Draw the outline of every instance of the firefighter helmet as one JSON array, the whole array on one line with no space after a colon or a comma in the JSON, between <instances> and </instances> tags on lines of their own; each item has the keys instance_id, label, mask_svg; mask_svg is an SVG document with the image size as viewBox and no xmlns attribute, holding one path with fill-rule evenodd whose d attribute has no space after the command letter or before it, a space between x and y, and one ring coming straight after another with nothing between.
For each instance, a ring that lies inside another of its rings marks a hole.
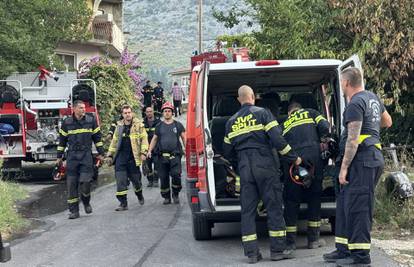
<instances>
[{"instance_id":1,"label":"firefighter helmet","mask_svg":"<svg viewBox=\"0 0 414 267\"><path fill-rule=\"evenodd\" d=\"M312 181L314 177L314 167L313 165L309 163L305 163L298 166L299 165L292 164L289 170L289 175L291 179L294 183L306 187L304 188L309 188L311 185Z\"/></svg>"},{"instance_id":2,"label":"firefighter helmet","mask_svg":"<svg viewBox=\"0 0 414 267\"><path fill-rule=\"evenodd\" d=\"M173 111L174 111L174 107L171 103L167 101L168 102L166 102L162 105L161 110L162 112L164 109L168 109L167 108L172 110Z\"/></svg>"}]
</instances>

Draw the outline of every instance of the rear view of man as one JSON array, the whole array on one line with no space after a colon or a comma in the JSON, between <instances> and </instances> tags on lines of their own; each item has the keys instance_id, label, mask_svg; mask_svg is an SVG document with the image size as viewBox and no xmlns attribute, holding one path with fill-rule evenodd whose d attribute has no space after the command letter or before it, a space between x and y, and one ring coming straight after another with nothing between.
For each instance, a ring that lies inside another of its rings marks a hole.
<instances>
[{"instance_id":1,"label":"rear view of man","mask_svg":"<svg viewBox=\"0 0 414 267\"><path fill-rule=\"evenodd\" d=\"M181 103L184 97L184 93L182 88L180 86L179 87L177 82L174 82L174 85L171 89L171 93L173 97L173 101L174 107L175 116L181 116Z\"/></svg>"},{"instance_id":2,"label":"rear view of man","mask_svg":"<svg viewBox=\"0 0 414 267\"><path fill-rule=\"evenodd\" d=\"M342 160L339 178L341 189L337 198L335 238L336 251L322 256L326 262L336 262L336 266L370 266L371 260L370 256L371 238L370 233L372 224L374 197L374 190L383 170L384 160L381 150L380 137L380 127L391 127L392 119L379 99L374 93L364 90L361 72L358 68L347 68L341 72L341 86L348 103L345 109L343 122L344 130L341 137L340 148L340 154Z\"/></svg>"},{"instance_id":3,"label":"rear view of man","mask_svg":"<svg viewBox=\"0 0 414 267\"><path fill-rule=\"evenodd\" d=\"M76 100L73 104L73 115L64 120L59 131L59 144L57 148L58 154L57 164L60 165L63 158L65 148L68 147L67 154L67 176L68 198L68 203L70 214L68 219L74 219L79 218L79 186L80 188L80 196L84 206L85 213L89 214L93 212L90 203L91 183L93 176L92 142L94 142L99 154L98 159L102 161L104 153L103 144L101 140L101 131L94 116L85 114L85 106L84 102L80 100Z\"/></svg>"},{"instance_id":4,"label":"rear view of man","mask_svg":"<svg viewBox=\"0 0 414 267\"><path fill-rule=\"evenodd\" d=\"M160 119L154 116L154 111L152 107L149 106L145 108L145 115L144 124L148 137L148 143L150 144L153 137L155 133L155 128L161 121ZM148 170L147 178L148 180L148 187L158 187L158 180L159 180L157 171L155 166L156 162L155 161L155 157L150 157L152 158L147 158L145 162L142 164L146 164L146 166L145 166Z\"/></svg>"},{"instance_id":5,"label":"rear view of man","mask_svg":"<svg viewBox=\"0 0 414 267\"><path fill-rule=\"evenodd\" d=\"M140 165L146 158L146 154L148 150L148 144L147 135L142 121L134 117L130 106L125 104L122 108L122 112L123 120L118 121L107 155L109 164L115 163L115 175L117 186L116 196L120 203L120 204L116 211L123 211L128 209L127 196L129 180L132 182L137 197L140 204L144 205L144 199L142 191Z\"/></svg>"},{"instance_id":6,"label":"rear view of man","mask_svg":"<svg viewBox=\"0 0 414 267\"><path fill-rule=\"evenodd\" d=\"M284 192L285 208L284 212L285 216L287 235L287 246L292 249L296 249L296 243L295 243L297 228L297 222L300 204L302 200L306 200L308 207L307 213L308 225L308 249L318 248L324 244L319 241L321 220L320 219L321 201L323 170L323 163L321 157L320 143L322 137L328 135L329 131L329 123L319 112L313 109L303 109L299 103L292 101L288 108L288 117L282 126L282 134L286 140L299 155L309 166L313 171L313 177L311 181L306 181L304 185L301 181L295 181L290 172L290 164L284 163L284 177L285 185Z\"/></svg>"},{"instance_id":7,"label":"rear view of man","mask_svg":"<svg viewBox=\"0 0 414 267\"><path fill-rule=\"evenodd\" d=\"M154 153L157 157L157 169L159 177L161 181L161 195L164 199L163 205L170 204L171 202L170 175L172 179L171 188L172 186L172 197L175 204L179 204L179 193L182 189L181 180L181 158L183 154L183 150L180 142L180 138L185 147L185 130L183 125L179 122L173 119L173 111L174 107L171 103L167 102L162 107L162 111L164 120L156 126L155 133L151 142L148 154L148 157L151 158L155 147L157 149Z\"/></svg>"}]
</instances>

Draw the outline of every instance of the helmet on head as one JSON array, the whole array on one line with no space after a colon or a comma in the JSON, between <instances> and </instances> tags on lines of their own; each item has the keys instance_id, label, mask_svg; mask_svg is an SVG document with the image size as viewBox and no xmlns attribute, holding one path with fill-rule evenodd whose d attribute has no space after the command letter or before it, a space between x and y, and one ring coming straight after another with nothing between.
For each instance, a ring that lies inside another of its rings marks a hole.
<instances>
[{"instance_id":1,"label":"helmet on head","mask_svg":"<svg viewBox=\"0 0 414 267\"><path fill-rule=\"evenodd\" d=\"M304 186L305 188L309 188L311 186L313 178L314 178L314 167L312 164L306 163L298 166L294 164L292 164L289 170L289 175L292 181L296 184Z\"/></svg>"},{"instance_id":2,"label":"helmet on head","mask_svg":"<svg viewBox=\"0 0 414 267\"><path fill-rule=\"evenodd\" d=\"M167 108L172 110L173 111L174 111L174 107L171 103L167 101L168 102L166 102L162 105L161 110L162 112L164 109L168 109Z\"/></svg>"}]
</instances>

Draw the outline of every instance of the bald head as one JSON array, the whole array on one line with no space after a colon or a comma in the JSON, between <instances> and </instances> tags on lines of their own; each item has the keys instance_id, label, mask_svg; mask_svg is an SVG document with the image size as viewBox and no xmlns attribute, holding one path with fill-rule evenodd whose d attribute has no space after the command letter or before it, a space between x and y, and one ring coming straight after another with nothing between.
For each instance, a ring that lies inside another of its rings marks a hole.
<instances>
[{"instance_id":1,"label":"bald head","mask_svg":"<svg viewBox=\"0 0 414 267\"><path fill-rule=\"evenodd\" d=\"M246 85L242 85L238 90L238 101L242 104L246 104L246 103L255 105L254 104L255 102L255 98L254 93L252 88Z\"/></svg>"}]
</instances>

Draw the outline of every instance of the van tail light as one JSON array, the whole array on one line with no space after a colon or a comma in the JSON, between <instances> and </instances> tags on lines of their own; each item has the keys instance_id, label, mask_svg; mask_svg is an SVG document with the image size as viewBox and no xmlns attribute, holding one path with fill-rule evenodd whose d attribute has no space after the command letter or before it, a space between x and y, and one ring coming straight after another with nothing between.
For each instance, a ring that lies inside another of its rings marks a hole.
<instances>
[{"instance_id":1,"label":"van tail light","mask_svg":"<svg viewBox=\"0 0 414 267\"><path fill-rule=\"evenodd\" d=\"M204 152L204 141L201 135L199 139L193 138L188 138L186 144L186 149L187 171L187 175L189 179L196 179L196 187L202 192L207 192L206 172L205 165L205 160L206 160ZM197 149L201 147L203 149Z\"/></svg>"},{"instance_id":2,"label":"van tail light","mask_svg":"<svg viewBox=\"0 0 414 267\"><path fill-rule=\"evenodd\" d=\"M280 65L280 62L277 60L262 60L258 61L254 64L257 66L265 66Z\"/></svg>"}]
</instances>

